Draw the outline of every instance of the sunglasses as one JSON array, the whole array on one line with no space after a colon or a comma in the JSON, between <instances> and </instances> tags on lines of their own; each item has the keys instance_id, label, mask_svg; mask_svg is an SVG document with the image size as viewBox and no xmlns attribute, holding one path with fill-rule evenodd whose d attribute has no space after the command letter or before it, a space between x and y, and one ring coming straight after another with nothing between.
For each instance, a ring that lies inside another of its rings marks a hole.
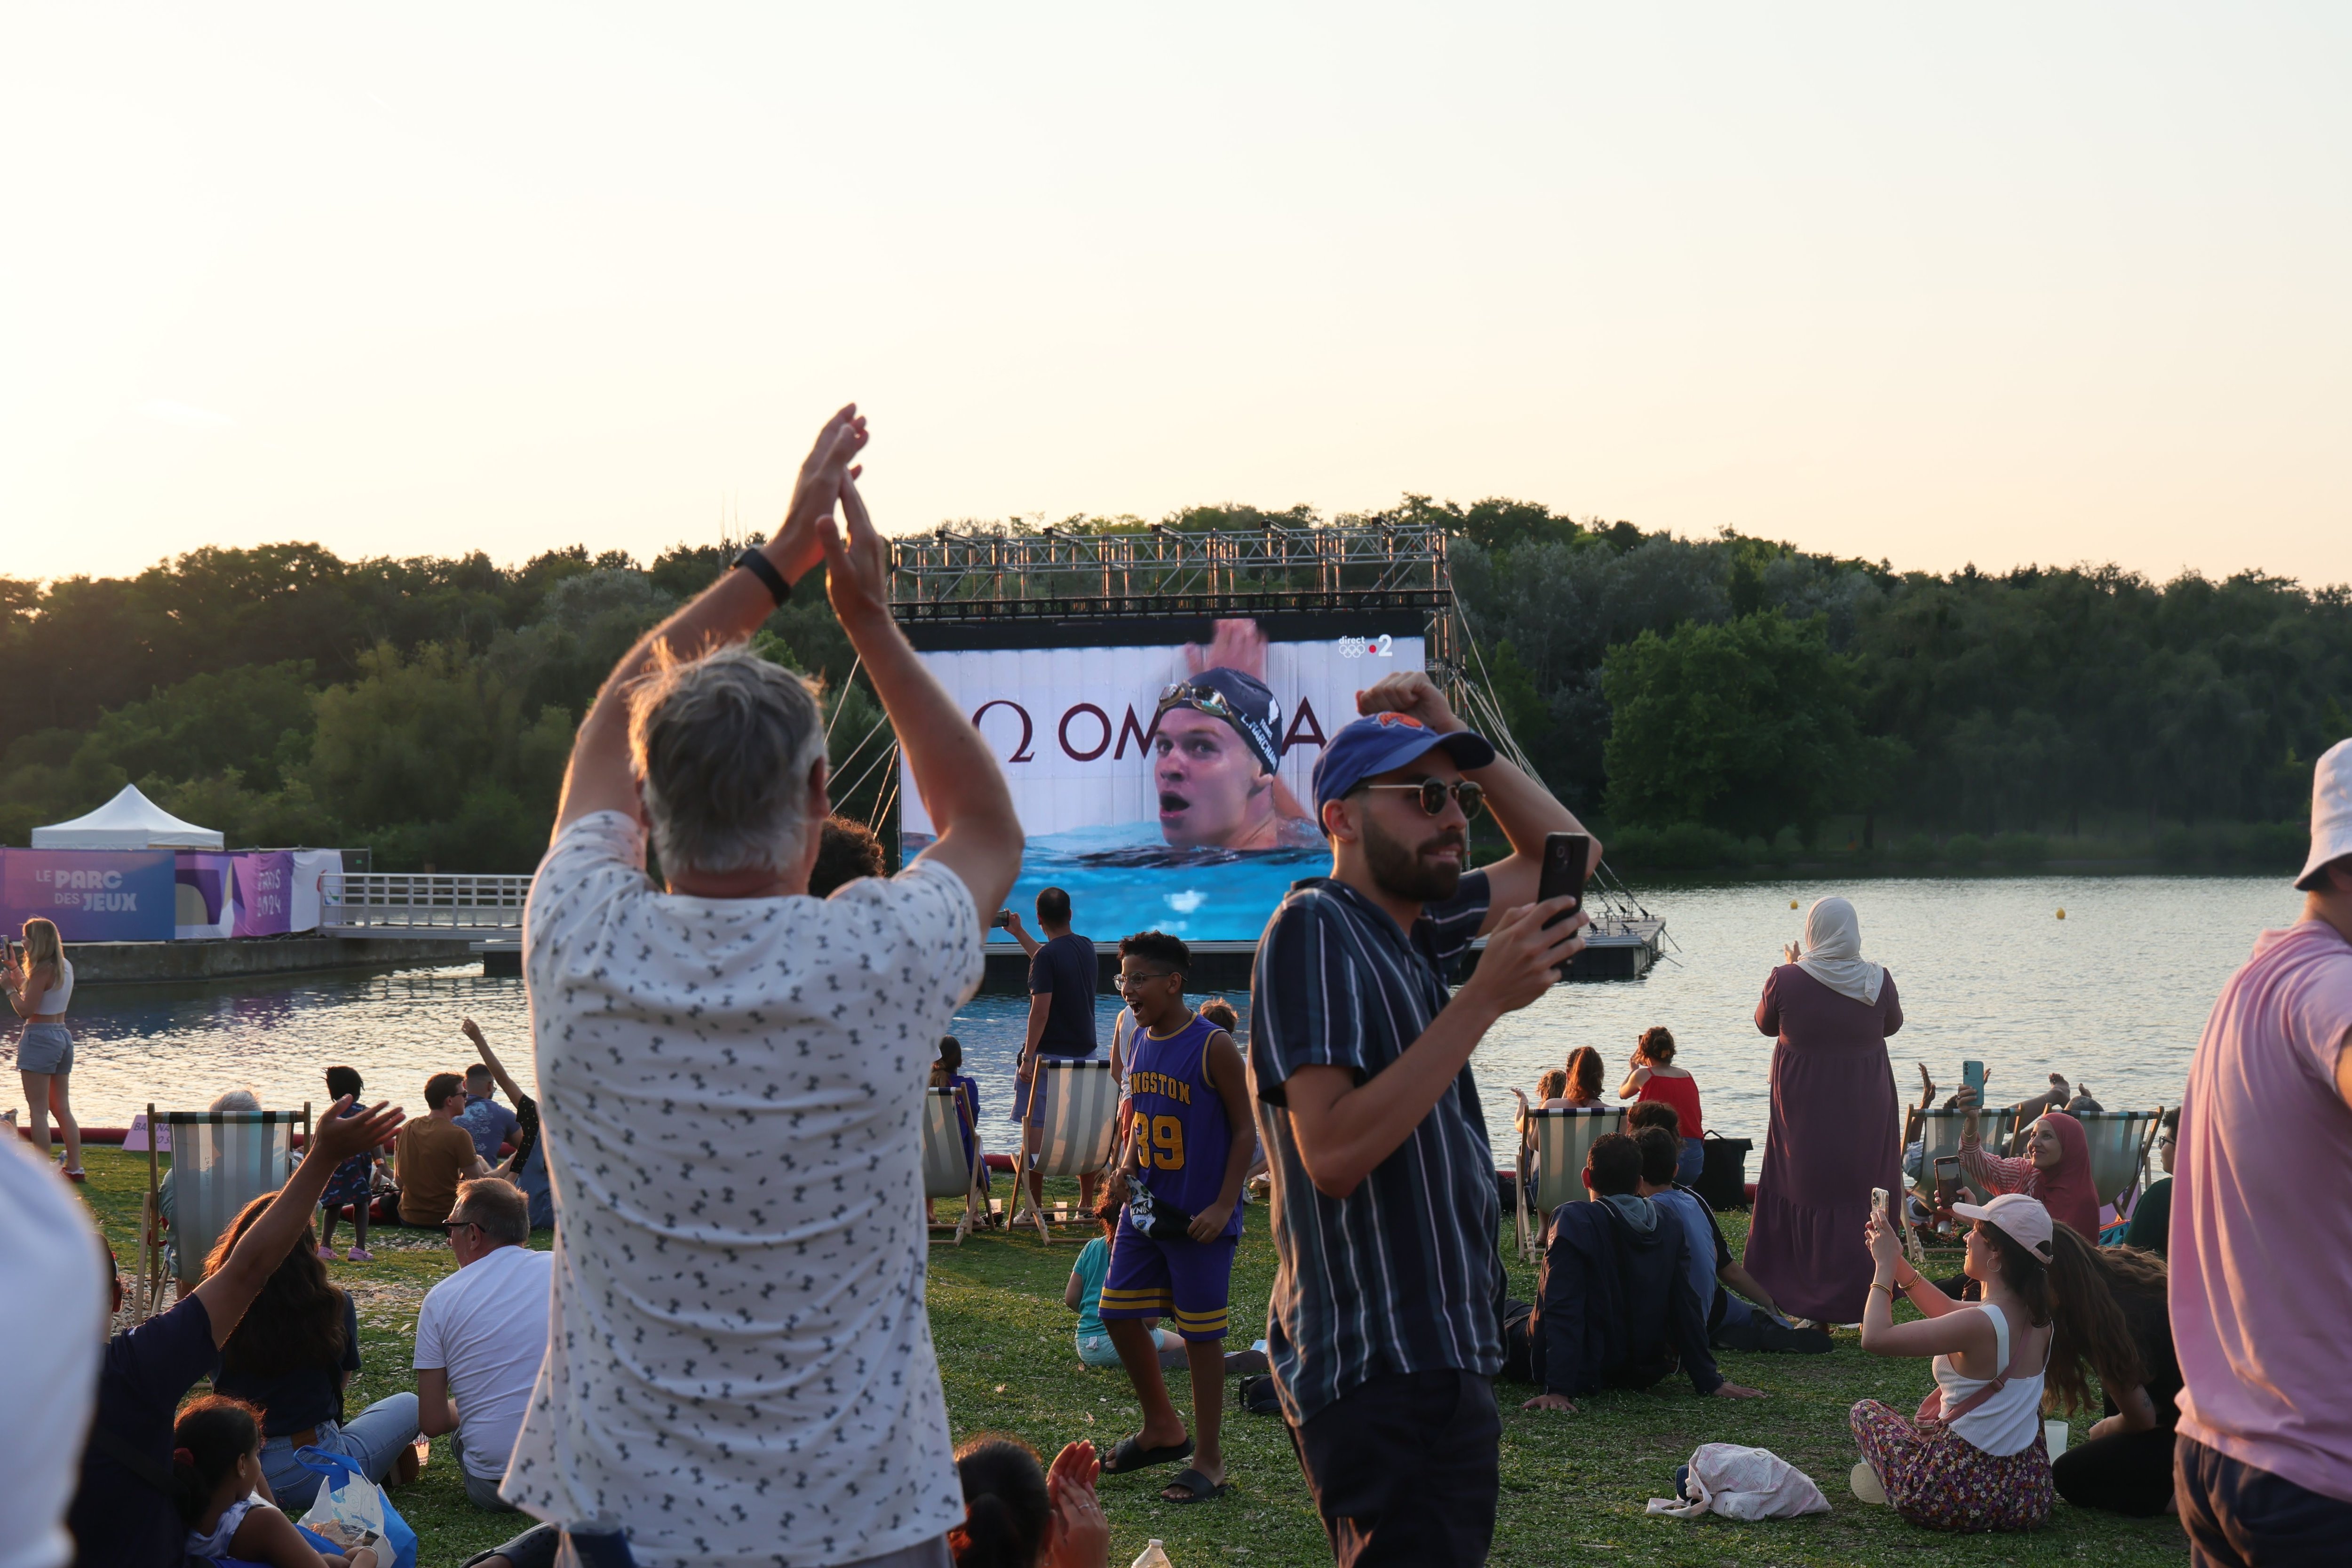
<instances>
[{"instance_id":1,"label":"sunglasses","mask_svg":"<svg viewBox=\"0 0 2352 1568\"><path fill-rule=\"evenodd\" d=\"M478 1229L478 1221L451 1219L444 1222L440 1227L447 1234L460 1228L475 1227Z\"/></svg>"},{"instance_id":2,"label":"sunglasses","mask_svg":"<svg viewBox=\"0 0 2352 1568\"><path fill-rule=\"evenodd\" d=\"M1369 790L1415 791L1423 813L1433 817L1442 814L1449 796L1459 805L1465 818L1475 818L1483 807L1485 791L1480 784L1465 779L1450 783L1436 779L1426 779L1418 784L1366 784L1359 787Z\"/></svg>"}]
</instances>

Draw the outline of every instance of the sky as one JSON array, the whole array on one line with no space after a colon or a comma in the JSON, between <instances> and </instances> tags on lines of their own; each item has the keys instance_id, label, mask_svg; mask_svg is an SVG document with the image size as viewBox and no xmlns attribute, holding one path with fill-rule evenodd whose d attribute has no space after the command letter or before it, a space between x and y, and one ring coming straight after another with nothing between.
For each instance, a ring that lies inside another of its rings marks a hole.
<instances>
[{"instance_id":1,"label":"sky","mask_svg":"<svg viewBox=\"0 0 2352 1568\"><path fill-rule=\"evenodd\" d=\"M886 529L1236 501L1338 511L1500 495L1696 536L1726 527L1913 570L2113 561L2156 576L2258 569L2316 584L2352 581L2352 7L2176 5L320 5L7 6L0 25L0 575L122 574L195 547L310 539L349 556L484 552L507 563L575 542L648 558L671 542L772 527L814 427L849 398L873 419L867 496Z\"/></svg>"}]
</instances>

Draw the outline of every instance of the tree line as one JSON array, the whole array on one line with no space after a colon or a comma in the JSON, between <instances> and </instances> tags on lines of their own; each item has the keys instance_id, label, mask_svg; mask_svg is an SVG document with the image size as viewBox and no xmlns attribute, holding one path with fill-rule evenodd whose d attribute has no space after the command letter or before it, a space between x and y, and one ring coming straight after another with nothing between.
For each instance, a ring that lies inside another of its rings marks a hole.
<instances>
[{"instance_id":1,"label":"tree line","mask_svg":"<svg viewBox=\"0 0 2352 1568\"><path fill-rule=\"evenodd\" d=\"M2071 842L2128 843L2172 857L2298 858L2313 758L2352 731L2352 592L2252 573L2158 583L2113 566L1926 574L1731 533L1695 541L1497 499L1465 507L1411 495L1370 520L1439 525L1447 531L1469 674L1491 689L1517 740L1549 784L1610 830L1621 859L1673 867L1853 848L1897 860L2033 860ZM31 826L89 811L131 781L176 815L225 830L233 845L365 845L381 869L529 870L543 847L571 734L604 674L635 637L721 572L740 543L677 544L646 562L572 546L504 567L485 557L344 560L311 543L194 551L131 577L0 583L0 839L23 845ZM757 645L767 657L823 679L844 812L887 817L888 732L819 587L820 574L766 625ZM1163 520L1173 530L1316 524L1312 510L1193 508ZM1072 518L1063 531L1139 529L1137 518Z\"/></svg>"}]
</instances>

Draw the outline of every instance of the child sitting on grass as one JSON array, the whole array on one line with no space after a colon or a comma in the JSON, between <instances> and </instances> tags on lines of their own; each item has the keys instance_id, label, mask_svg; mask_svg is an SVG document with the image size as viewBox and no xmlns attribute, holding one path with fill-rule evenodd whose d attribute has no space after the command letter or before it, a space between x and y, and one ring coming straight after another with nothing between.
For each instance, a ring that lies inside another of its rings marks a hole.
<instances>
[{"instance_id":1,"label":"child sitting on grass","mask_svg":"<svg viewBox=\"0 0 2352 1568\"><path fill-rule=\"evenodd\" d=\"M1104 1234L1087 1242L1075 1263L1066 1288L1065 1303L1080 1314L1076 1331L1076 1346L1080 1362L1090 1366L1118 1366L1121 1359L1098 1315L1100 1294L1108 1271L1110 1237L1116 1233L1121 1205L1118 1202L1106 1197L1095 1210ZM1183 1341L1172 1331L1158 1329L1156 1319L1146 1325L1152 1330L1157 1349L1164 1354L1183 1355Z\"/></svg>"},{"instance_id":2,"label":"child sitting on grass","mask_svg":"<svg viewBox=\"0 0 2352 1568\"><path fill-rule=\"evenodd\" d=\"M1108 1568L1108 1530L1095 1490L1100 1464L1091 1443L1083 1440L1065 1446L1047 1473L1034 1450L1014 1438L983 1435L969 1439L957 1452L957 1466L968 1512L964 1523L950 1529L947 1537L957 1568Z\"/></svg>"},{"instance_id":3,"label":"child sitting on grass","mask_svg":"<svg viewBox=\"0 0 2352 1568\"><path fill-rule=\"evenodd\" d=\"M194 1402L179 1416L173 1429L174 1449L172 1470L175 1503L187 1530L185 1549L190 1559L199 1562L229 1559L277 1568L378 1568L378 1552L371 1546L356 1546L348 1556L317 1550L310 1537L273 1504L260 1462L263 1437L260 1411L242 1401L215 1394Z\"/></svg>"}]
</instances>

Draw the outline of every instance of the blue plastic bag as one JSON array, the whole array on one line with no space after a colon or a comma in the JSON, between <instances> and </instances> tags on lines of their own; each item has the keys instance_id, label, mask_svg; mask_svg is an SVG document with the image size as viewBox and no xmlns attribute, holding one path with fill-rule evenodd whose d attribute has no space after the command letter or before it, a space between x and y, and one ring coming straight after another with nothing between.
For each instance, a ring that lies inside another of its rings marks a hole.
<instances>
[{"instance_id":1,"label":"blue plastic bag","mask_svg":"<svg viewBox=\"0 0 2352 1568\"><path fill-rule=\"evenodd\" d=\"M379 1554L379 1568L417 1568L418 1541L414 1531L394 1509L387 1494L347 1456L309 1446L296 1451L296 1461L323 1479L318 1496L299 1524L314 1531L329 1521L379 1532L391 1555L388 1563Z\"/></svg>"}]
</instances>

